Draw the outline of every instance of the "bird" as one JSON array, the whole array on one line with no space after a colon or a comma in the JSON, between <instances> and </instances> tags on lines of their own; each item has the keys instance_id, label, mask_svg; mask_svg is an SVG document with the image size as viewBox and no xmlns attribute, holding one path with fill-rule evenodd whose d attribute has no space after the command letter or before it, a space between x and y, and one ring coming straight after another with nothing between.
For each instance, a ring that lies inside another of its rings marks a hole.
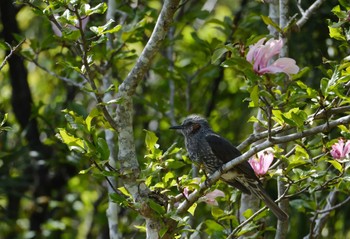
<instances>
[{"instance_id":1,"label":"bird","mask_svg":"<svg viewBox=\"0 0 350 239\"><path fill-rule=\"evenodd\" d=\"M205 172L210 175L220 169L226 163L241 155L241 152L228 140L213 131L208 122L205 118L199 115L190 115L186 117L181 125L171 126L170 129L180 131L185 139L185 145L190 159L197 165L203 166ZM263 187L262 183L256 175L250 164L246 160L231 169L227 172L221 175L220 179L230 185L247 194L252 194L264 201L266 205L275 215L280 221L284 221L288 220L288 215L276 204Z\"/></svg>"}]
</instances>

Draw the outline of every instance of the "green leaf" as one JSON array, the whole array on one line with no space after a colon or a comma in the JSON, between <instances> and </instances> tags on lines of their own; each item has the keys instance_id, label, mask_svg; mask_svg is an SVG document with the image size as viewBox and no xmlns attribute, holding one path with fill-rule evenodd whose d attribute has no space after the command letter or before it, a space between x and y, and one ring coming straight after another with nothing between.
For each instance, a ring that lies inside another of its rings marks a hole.
<instances>
[{"instance_id":1,"label":"green leaf","mask_svg":"<svg viewBox=\"0 0 350 239\"><path fill-rule=\"evenodd\" d=\"M166 183L171 179L175 177L174 173L170 171L169 172L168 171L164 177L164 182Z\"/></svg>"},{"instance_id":2,"label":"green leaf","mask_svg":"<svg viewBox=\"0 0 350 239\"><path fill-rule=\"evenodd\" d=\"M212 238L227 238L222 236L224 236L223 233L225 230L225 228L221 225L215 221L210 219L205 221L205 224L207 228L206 231L209 235L212 235L211 239Z\"/></svg>"},{"instance_id":3,"label":"green leaf","mask_svg":"<svg viewBox=\"0 0 350 239\"><path fill-rule=\"evenodd\" d=\"M99 159L104 160L108 160L110 155L110 151L107 143L104 138L99 137L97 141L97 150L100 154L101 158Z\"/></svg>"},{"instance_id":4,"label":"green leaf","mask_svg":"<svg viewBox=\"0 0 350 239\"><path fill-rule=\"evenodd\" d=\"M90 27L90 30L95 33L95 34L99 36L109 33L113 33L118 32L121 28L123 26L119 25L115 26L112 28L108 30L108 29L115 21L112 19L110 19L105 25L96 27L97 26L94 26Z\"/></svg>"},{"instance_id":5,"label":"green leaf","mask_svg":"<svg viewBox=\"0 0 350 239\"><path fill-rule=\"evenodd\" d=\"M338 162L339 161L334 160L328 160L329 164L330 162L341 174L343 171L342 165Z\"/></svg>"},{"instance_id":6,"label":"green leaf","mask_svg":"<svg viewBox=\"0 0 350 239\"><path fill-rule=\"evenodd\" d=\"M305 121L307 117L307 115L305 114L300 113L304 111L300 111L296 113L295 112L291 112L291 115L294 122L296 123L297 127L302 128L303 128Z\"/></svg>"},{"instance_id":7,"label":"green leaf","mask_svg":"<svg viewBox=\"0 0 350 239\"><path fill-rule=\"evenodd\" d=\"M346 11L342 11L339 5L336 6L330 11L334 14L340 19L344 19L347 18L347 13Z\"/></svg>"},{"instance_id":8,"label":"green leaf","mask_svg":"<svg viewBox=\"0 0 350 239\"><path fill-rule=\"evenodd\" d=\"M264 16L262 15L261 17L263 21L266 25L269 25L275 28L278 32L282 32L282 30L277 23L274 22L270 17L266 16Z\"/></svg>"},{"instance_id":9,"label":"green leaf","mask_svg":"<svg viewBox=\"0 0 350 239\"><path fill-rule=\"evenodd\" d=\"M8 117L8 113L5 113L3 118L0 124L0 128L1 127L6 123Z\"/></svg>"},{"instance_id":10,"label":"green leaf","mask_svg":"<svg viewBox=\"0 0 350 239\"><path fill-rule=\"evenodd\" d=\"M346 41L346 39L343 33L341 28L334 28L330 26L328 26L329 30L329 35L330 37L335 39L337 40Z\"/></svg>"},{"instance_id":11,"label":"green leaf","mask_svg":"<svg viewBox=\"0 0 350 239\"><path fill-rule=\"evenodd\" d=\"M81 14L87 16L89 16L93 14L103 14L107 9L107 4L105 3L101 3L95 6L96 7L91 8L89 4L83 4L80 10L81 10Z\"/></svg>"},{"instance_id":12,"label":"green leaf","mask_svg":"<svg viewBox=\"0 0 350 239\"><path fill-rule=\"evenodd\" d=\"M85 152L85 145L83 140L75 137L69 134L68 133L65 129L61 128L57 129L59 130L60 139L71 149L69 150L77 149L80 151L84 150Z\"/></svg>"},{"instance_id":13,"label":"green leaf","mask_svg":"<svg viewBox=\"0 0 350 239\"><path fill-rule=\"evenodd\" d=\"M193 203L189 209L187 211L193 216L194 216L195 210L197 206L197 203Z\"/></svg>"},{"instance_id":14,"label":"green leaf","mask_svg":"<svg viewBox=\"0 0 350 239\"><path fill-rule=\"evenodd\" d=\"M122 27L121 25L116 25L116 26L108 30L106 30L102 33L105 34L110 34L114 33L119 32Z\"/></svg>"},{"instance_id":15,"label":"green leaf","mask_svg":"<svg viewBox=\"0 0 350 239\"><path fill-rule=\"evenodd\" d=\"M147 149L151 151L152 152L154 152L154 149L159 147L158 143L157 145L158 138L155 134L154 132L146 130L144 130L146 133L145 141Z\"/></svg>"},{"instance_id":16,"label":"green leaf","mask_svg":"<svg viewBox=\"0 0 350 239\"><path fill-rule=\"evenodd\" d=\"M168 230L169 228L165 226L161 228L159 232L160 238L164 238L163 237Z\"/></svg>"},{"instance_id":17,"label":"green leaf","mask_svg":"<svg viewBox=\"0 0 350 239\"><path fill-rule=\"evenodd\" d=\"M221 62L221 58L227 51L228 53L228 49L225 47L221 47L217 49L216 49L213 54L211 58L211 63L215 65L219 64Z\"/></svg>"},{"instance_id":18,"label":"green leaf","mask_svg":"<svg viewBox=\"0 0 350 239\"><path fill-rule=\"evenodd\" d=\"M248 120L247 122L254 123L258 123L259 121L255 116L251 116Z\"/></svg>"},{"instance_id":19,"label":"green leaf","mask_svg":"<svg viewBox=\"0 0 350 239\"><path fill-rule=\"evenodd\" d=\"M182 167L186 165L183 161L181 161L174 159L168 159L167 161L166 159L165 166L169 169L177 169Z\"/></svg>"},{"instance_id":20,"label":"green leaf","mask_svg":"<svg viewBox=\"0 0 350 239\"><path fill-rule=\"evenodd\" d=\"M282 112L279 110L277 110L273 109L272 111L272 115L273 115L272 119L278 123L280 125L284 125L284 120L282 116Z\"/></svg>"},{"instance_id":21,"label":"green leaf","mask_svg":"<svg viewBox=\"0 0 350 239\"><path fill-rule=\"evenodd\" d=\"M117 193L113 193L109 194L109 195L112 201L119 204L120 205L125 206L129 206L129 203L126 198L122 196Z\"/></svg>"},{"instance_id":22,"label":"green leaf","mask_svg":"<svg viewBox=\"0 0 350 239\"><path fill-rule=\"evenodd\" d=\"M154 201L155 200L149 199L149 206L156 212L160 215L164 215L166 212L165 208Z\"/></svg>"},{"instance_id":23,"label":"green leaf","mask_svg":"<svg viewBox=\"0 0 350 239\"><path fill-rule=\"evenodd\" d=\"M79 174L85 174L89 172L90 171L92 171L90 170L96 166L90 166L89 168L82 170L79 171Z\"/></svg>"},{"instance_id":24,"label":"green leaf","mask_svg":"<svg viewBox=\"0 0 350 239\"><path fill-rule=\"evenodd\" d=\"M147 231L145 226L135 225L133 226L136 228L141 232L146 232Z\"/></svg>"},{"instance_id":25,"label":"green leaf","mask_svg":"<svg viewBox=\"0 0 350 239\"><path fill-rule=\"evenodd\" d=\"M345 10L350 10L350 2L347 0L339 0L339 2L341 5L342 6L345 8L347 9Z\"/></svg>"},{"instance_id":26,"label":"green leaf","mask_svg":"<svg viewBox=\"0 0 350 239\"><path fill-rule=\"evenodd\" d=\"M100 114L100 113L97 108L94 108L86 118L85 121L88 131L91 132L91 123L94 118Z\"/></svg>"},{"instance_id":27,"label":"green leaf","mask_svg":"<svg viewBox=\"0 0 350 239\"><path fill-rule=\"evenodd\" d=\"M285 113L281 114L281 116L286 123L292 126L296 126L303 129L305 121L307 119L307 115L304 111L299 109L300 108L294 108Z\"/></svg>"},{"instance_id":28,"label":"green leaf","mask_svg":"<svg viewBox=\"0 0 350 239\"><path fill-rule=\"evenodd\" d=\"M129 197L132 197L130 193L129 193L125 187L119 187L118 190L125 195Z\"/></svg>"},{"instance_id":29,"label":"green leaf","mask_svg":"<svg viewBox=\"0 0 350 239\"><path fill-rule=\"evenodd\" d=\"M310 157L307 151L305 150L307 149L305 149L299 145L298 144L295 148L295 154L296 158L306 160L310 158Z\"/></svg>"},{"instance_id":30,"label":"green leaf","mask_svg":"<svg viewBox=\"0 0 350 239\"><path fill-rule=\"evenodd\" d=\"M243 216L248 219L250 217L254 214L253 210L251 209L247 209L244 213L243 211Z\"/></svg>"},{"instance_id":31,"label":"green leaf","mask_svg":"<svg viewBox=\"0 0 350 239\"><path fill-rule=\"evenodd\" d=\"M250 93L250 97L252 101L250 102L249 107L258 107L259 105L259 87L260 86L256 85L251 89Z\"/></svg>"},{"instance_id":32,"label":"green leaf","mask_svg":"<svg viewBox=\"0 0 350 239\"><path fill-rule=\"evenodd\" d=\"M211 207L211 213L214 218L222 218L220 217L224 216L224 211L218 207Z\"/></svg>"}]
</instances>

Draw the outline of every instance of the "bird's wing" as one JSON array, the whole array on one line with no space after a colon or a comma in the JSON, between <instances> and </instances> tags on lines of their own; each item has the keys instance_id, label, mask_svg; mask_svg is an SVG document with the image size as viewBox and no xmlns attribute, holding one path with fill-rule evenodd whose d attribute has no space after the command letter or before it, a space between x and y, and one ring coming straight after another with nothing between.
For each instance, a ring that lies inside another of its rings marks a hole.
<instances>
[{"instance_id":1,"label":"bird's wing","mask_svg":"<svg viewBox=\"0 0 350 239\"><path fill-rule=\"evenodd\" d=\"M212 151L215 155L218 158L224 163L226 163L237 157L241 155L241 152L235 147L227 140L220 136L216 134L207 134L206 139L211 148ZM249 178L254 179L259 181L259 180L255 174L254 171L250 165L247 161L243 161L245 162L239 164L235 166L235 169L243 173Z\"/></svg>"}]
</instances>

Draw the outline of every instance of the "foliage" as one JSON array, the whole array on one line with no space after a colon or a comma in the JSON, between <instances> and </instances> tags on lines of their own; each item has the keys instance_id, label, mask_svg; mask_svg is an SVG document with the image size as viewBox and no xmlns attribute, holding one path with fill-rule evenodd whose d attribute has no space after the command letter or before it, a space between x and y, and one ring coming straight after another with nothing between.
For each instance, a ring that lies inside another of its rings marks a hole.
<instances>
[{"instance_id":1,"label":"foliage","mask_svg":"<svg viewBox=\"0 0 350 239\"><path fill-rule=\"evenodd\" d=\"M258 214L249 208L239 216L240 192L195 167L186 154L181 136L169 131L169 127L191 112L207 116L213 129L237 144L240 150L247 153L244 160L255 154L253 144L273 146L275 161L262 179L268 191L277 198L276 185L284 183L286 190L278 195L289 204L289 229L287 238L300 238L314 232L318 219L327 216L322 235L344 238L349 235L349 225L345 219L349 209L349 157L340 160L333 158L330 152L339 139L350 140L349 117L350 94L349 31L349 5L344 1L327 1L317 11L325 17L311 17L308 23L296 31L298 16L292 18L286 26L281 26L268 15L268 4L255 1L228 2L218 1L214 9L203 9L204 1L184 1L179 6L167 36L151 63L146 75L137 80L131 102L125 95L120 96L120 87L131 74L157 23L164 1L110 1L106 2L73 0L69 1L23 1L14 5L12 41L1 45L2 57L8 62L1 70L1 112L7 112L0 119L0 218L0 238L145 238L145 232L150 230L147 220L155 221L158 236L166 238L231 238L243 235L272 238L276 231L276 219L264 208ZM301 70L296 74L256 72L246 57L250 47L264 37L271 39L266 27L274 28L289 49L289 56L294 59ZM126 134L119 126L117 109L125 109L130 101L133 109L127 109L132 117L131 129L138 166L131 165L133 155L129 155L130 164L118 160L124 153L116 142ZM25 69L22 75L28 83L31 97L22 100L22 104L30 102L30 115L14 113L16 96L23 89L15 84L13 68L21 60ZM118 205L112 216L105 212L111 204ZM24 43L14 52L9 48L25 38ZM116 234L112 235L111 223L117 218ZM253 136L253 125L260 127L260 131ZM4 18L2 24L4 34L8 29ZM294 3L290 3L293 16L296 12ZM19 61L10 61L20 55Z\"/></svg>"}]
</instances>

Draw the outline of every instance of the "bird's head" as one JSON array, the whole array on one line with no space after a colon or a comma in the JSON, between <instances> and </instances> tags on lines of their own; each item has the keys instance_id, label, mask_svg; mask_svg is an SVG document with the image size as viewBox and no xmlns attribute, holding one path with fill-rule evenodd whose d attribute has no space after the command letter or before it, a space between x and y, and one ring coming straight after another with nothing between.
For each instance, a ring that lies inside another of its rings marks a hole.
<instances>
[{"instance_id":1,"label":"bird's head","mask_svg":"<svg viewBox=\"0 0 350 239\"><path fill-rule=\"evenodd\" d=\"M191 115L187 117L186 117L182 124L177 126L173 126L169 128L172 129L178 130L186 137L195 135L206 130L210 129L210 127L208 121L204 118L198 115Z\"/></svg>"}]
</instances>

